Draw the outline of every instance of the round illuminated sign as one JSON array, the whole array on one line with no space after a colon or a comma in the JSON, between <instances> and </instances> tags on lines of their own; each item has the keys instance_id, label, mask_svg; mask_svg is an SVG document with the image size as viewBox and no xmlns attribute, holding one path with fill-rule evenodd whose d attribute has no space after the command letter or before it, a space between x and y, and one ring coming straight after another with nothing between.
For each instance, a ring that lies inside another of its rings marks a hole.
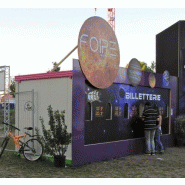
<instances>
[{"instance_id":1,"label":"round illuminated sign","mask_svg":"<svg viewBox=\"0 0 185 185\"><path fill-rule=\"evenodd\" d=\"M94 86L98 88L107 88L112 84L116 77L118 72L120 60L120 55L118 42L115 34L113 30L106 20L96 16L90 18L85 21L81 28L78 39L78 54L80 62L81 67L84 74L88 81Z\"/></svg>"},{"instance_id":2,"label":"round illuminated sign","mask_svg":"<svg viewBox=\"0 0 185 185\"><path fill-rule=\"evenodd\" d=\"M149 84L151 88L154 88L156 84L156 79L154 74L152 73L150 73L149 78Z\"/></svg>"},{"instance_id":3,"label":"round illuminated sign","mask_svg":"<svg viewBox=\"0 0 185 185\"><path fill-rule=\"evenodd\" d=\"M139 85L141 80L142 74L140 62L136 59L134 57L129 63L128 69L127 72L130 83L134 86L135 86Z\"/></svg>"}]
</instances>

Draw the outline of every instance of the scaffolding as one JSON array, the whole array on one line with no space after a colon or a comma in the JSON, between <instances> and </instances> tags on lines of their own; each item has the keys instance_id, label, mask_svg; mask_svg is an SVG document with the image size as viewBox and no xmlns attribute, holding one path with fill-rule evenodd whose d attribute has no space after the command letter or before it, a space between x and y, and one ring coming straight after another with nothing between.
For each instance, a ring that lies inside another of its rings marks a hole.
<instances>
[{"instance_id":1,"label":"scaffolding","mask_svg":"<svg viewBox=\"0 0 185 185\"><path fill-rule=\"evenodd\" d=\"M107 17L108 21L108 22L112 28L115 33L115 8L109 8L107 9L107 13L108 19Z\"/></svg>"},{"instance_id":2,"label":"scaffolding","mask_svg":"<svg viewBox=\"0 0 185 185\"><path fill-rule=\"evenodd\" d=\"M10 124L10 104L9 100L10 96L10 66L0 66L0 71L2 79L0 79L2 85L1 86L0 92L1 90L3 93L2 95L4 96L2 104L4 109L4 122L8 124ZM4 130L6 133L9 129L9 126L5 125L4 126Z\"/></svg>"}]
</instances>

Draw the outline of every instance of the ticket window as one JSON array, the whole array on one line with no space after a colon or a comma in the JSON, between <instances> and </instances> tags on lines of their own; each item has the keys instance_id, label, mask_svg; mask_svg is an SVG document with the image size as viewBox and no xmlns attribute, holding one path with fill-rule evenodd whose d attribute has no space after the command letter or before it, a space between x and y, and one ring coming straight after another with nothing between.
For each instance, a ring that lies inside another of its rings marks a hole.
<instances>
[{"instance_id":1,"label":"ticket window","mask_svg":"<svg viewBox=\"0 0 185 185\"><path fill-rule=\"evenodd\" d=\"M88 102L85 107L85 120L87 121L91 121L92 119L92 103Z\"/></svg>"},{"instance_id":2,"label":"ticket window","mask_svg":"<svg viewBox=\"0 0 185 185\"><path fill-rule=\"evenodd\" d=\"M124 118L127 119L128 119L128 104L126 102L124 105Z\"/></svg>"},{"instance_id":3,"label":"ticket window","mask_svg":"<svg viewBox=\"0 0 185 185\"><path fill-rule=\"evenodd\" d=\"M112 107L111 103L107 103L106 108L106 110L105 115L106 115L105 119L108 120L112 120Z\"/></svg>"}]
</instances>

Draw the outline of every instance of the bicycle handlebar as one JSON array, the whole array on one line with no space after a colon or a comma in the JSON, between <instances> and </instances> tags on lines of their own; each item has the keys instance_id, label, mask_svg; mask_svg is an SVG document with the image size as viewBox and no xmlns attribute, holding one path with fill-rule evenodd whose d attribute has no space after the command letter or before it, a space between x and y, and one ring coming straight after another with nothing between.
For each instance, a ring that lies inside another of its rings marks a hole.
<instances>
[{"instance_id":1,"label":"bicycle handlebar","mask_svg":"<svg viewBox=\"0 0 185 185\"><path fill-rule=\"evenodd\" d=\"M20 129L12 125L2 122L4 124L12 127L20 131Z\"/></svg>"}]
</instances>

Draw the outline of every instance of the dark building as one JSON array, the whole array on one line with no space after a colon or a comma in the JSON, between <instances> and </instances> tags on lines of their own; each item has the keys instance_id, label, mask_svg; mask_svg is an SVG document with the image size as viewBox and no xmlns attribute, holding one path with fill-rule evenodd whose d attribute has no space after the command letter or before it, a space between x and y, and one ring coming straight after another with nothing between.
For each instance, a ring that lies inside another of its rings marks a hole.
<instances>
[{"instance_id":1,"label":"dark building","mask_svg":"<svg viewBox=\"0 0 185 185\"><path fill-rule=\"evenodd\" d=\"M169 71L170 75L179 77L178 78L178 98L177 114L185 114L185 80L182 79L185 79L185 21L178 21L178 22L156 35L156 72L159 73L164 73L165 69Z\"/></svg>"}]
</instances>

